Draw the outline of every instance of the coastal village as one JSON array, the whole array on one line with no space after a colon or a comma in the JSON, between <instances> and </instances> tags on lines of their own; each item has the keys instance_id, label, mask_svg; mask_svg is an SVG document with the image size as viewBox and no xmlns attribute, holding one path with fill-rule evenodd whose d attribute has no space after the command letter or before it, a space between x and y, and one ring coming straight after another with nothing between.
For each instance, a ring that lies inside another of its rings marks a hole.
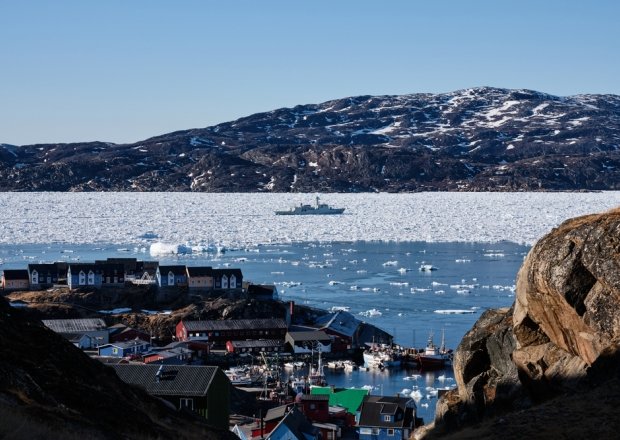
<instances>
[{"instance_id":1,"label":"coastal village","mask_svg":"<svg viewBox=\"0 0 620 440\"><path fill-rule=\"evenodd\" d=\"M359 320L344 308L312 314L300 313L300 308L292 302L281 303L275 286L254 284L244 279L242 271L236 268L214 268L207 266L161 265L156 261L140 261L134 258L109 258L93 262L30 264L24 269L4 269L1 280L2 293L13 308L27 308L32 305L20 296L20 292L97 292L101 307L85 318L43 319L43 324L91 357L111 367L123 382L143 388L150 394L166 400L180 411L191 411L205 418L214 427L232 430L240 439L265 438L328 439L347 438L374 439L407 439L424 421L418 417L414 395L373 396L368 388L337 389L326 383L324 369L344 371L395 368L408 364L424 369L438 369L449 365L452 353L444 347L435 345L431 336L425 348L420 350L395 346L389 333ZM139 310L146 315L171 315L163 306L178 301L198 301L210 298L240 299L275 304L273 316L247 319L182 319L171 323L169 339L156 338L146 329L124 323L117 318L132 308L106 308L132 295L149 296L151 304L162 305L154 310Z\"/></svg>"}]
</instances>

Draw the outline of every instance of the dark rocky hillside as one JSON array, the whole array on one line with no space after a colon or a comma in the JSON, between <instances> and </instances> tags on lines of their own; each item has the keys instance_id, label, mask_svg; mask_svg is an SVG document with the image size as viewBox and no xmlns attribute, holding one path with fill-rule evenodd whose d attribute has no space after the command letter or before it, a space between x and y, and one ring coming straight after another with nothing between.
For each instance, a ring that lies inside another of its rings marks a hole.
<instances>
[{"instance_id":1,"label":"dark rocky hillside","mask_svg":"<svg viewBox=\"0 0 620 440\"><path fill-rule=\"evenodd\" d=\"M77 439L195 439L236 439L229 431L217 431L192 415L180 413L142 391L127 385L120 381L112 369L90 358L70 343L21 311L10 307L4 298L0 297L0 439L50 439L54 438Z\"/></svg>"},{"instance_id":2,"label":"dark rocky hillside","mask_svg":"<svg viewBox=\"0 0 620 440\"><path fill-rule=\"evenodd\" d=\"M363 96L280 109L205 128L180 131L155 137L133 144L119 145L101 142L18 146L0 145L0 191L204 191L208 192L409 191L440 190L458 191L557 190L600 190L620 188L620 97L615 95L584 95L560 97L528 90L474 88L450 93L391 96Z\"/></svg>"}]
</instances>

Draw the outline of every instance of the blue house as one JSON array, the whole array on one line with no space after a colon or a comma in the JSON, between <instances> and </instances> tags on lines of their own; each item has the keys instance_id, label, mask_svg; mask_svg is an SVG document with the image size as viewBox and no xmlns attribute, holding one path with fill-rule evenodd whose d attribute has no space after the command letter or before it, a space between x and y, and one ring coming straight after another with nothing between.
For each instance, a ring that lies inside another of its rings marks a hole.
<instances>
[{"instance_id":1,"label":"blue house","mask_svg":"<svg viewBox=\"0 0 620 440\"><path fill-rule=\"evenodd\" d=\"M358 426L360 440L408 440L415 427L416 406L413 398L382 396L366 396L363 401L360 409Z\"/></svg>"},{"instance_id":2,"label":"blue house","mask_svg":"<svg viewBox=\"0 0 620 440\"><path fill-rule=\"evenodd\" d=\"M266 438L268 440L319 440L319 429L313 426L312 424L297 407L293 406L280 422L276 425Z\"/></svg>"},{"instance_id":3,"label":"blue house","mask_svg":"<svg viewBox=\"0 0 620 440\"><path fill-rule=\"evenodd\" d=\"M87 264L69 264L67 275L67 283L69 288L92 287L96 288L111 287L124 287L125 281L125 273L123 264L115 263L89 263Z\"/></svg>"},{"instance_id":4,"label":"blue house","mask_svg":"<svg viewBox=\"0 0 620 440\"><path fill-rule=\"evenodd\" d=\"M157 268L156 275L157 285L162 288L171 287L176 287L187 286L188 283L186 267L183 265L170 265L166 266L160 266Z\"/></svg>"},{"instance_id":5,"label":"blue house","mask_svg":"<svg viewBox=\"0 0 620 440\"><path fill-rule=\"evenodd\" d=\"M111 343L103 345L98 348L98 352L99 356L118 357L126 357L134 355L144 354L150 350L150 343L137 339L136 340L121 342Z\"/></svg>"}]
</instances>

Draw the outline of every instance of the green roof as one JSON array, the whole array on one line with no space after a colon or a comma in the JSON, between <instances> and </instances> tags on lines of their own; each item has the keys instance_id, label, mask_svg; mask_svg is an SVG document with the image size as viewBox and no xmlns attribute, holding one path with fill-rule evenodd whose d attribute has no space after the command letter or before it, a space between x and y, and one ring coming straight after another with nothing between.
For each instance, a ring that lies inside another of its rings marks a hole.
<instances>
[{"instance_id":1,"label":"green roof","mask_svg":"<svg viewBox=\"0 0 620 440\"><path fill-rule=\"evenodd\" d=\"M334 393L330 387L313 387L311 390L311 394L325 395L325 394L329 395L329 406L339 406L345 408L350 414L355 414L360 407L365 396L369 394L368 389L345 389Z\"/></svg>"}]
</instances>

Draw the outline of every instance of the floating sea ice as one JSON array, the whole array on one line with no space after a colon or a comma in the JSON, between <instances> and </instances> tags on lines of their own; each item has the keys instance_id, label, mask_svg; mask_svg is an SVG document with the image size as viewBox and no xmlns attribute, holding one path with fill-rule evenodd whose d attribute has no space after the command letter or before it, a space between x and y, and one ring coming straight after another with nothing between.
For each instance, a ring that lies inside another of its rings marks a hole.
<instances>
[{"instance_id":1,"label":"floating sea ice","mask_svg":"<svg viewBox=\"0 0 620 440\"><path fill-rule=\"evenodd\" d=\"M278 271L272 271L271 274L274 275L284 275L284 272Z\"/></svg>"},{"instance_id":2,"label":"floating sea ice","mask_svg":"<svg viewBox=\"0 0 620 440\"><path fill-rule=\"evenodd\" d=\"M422 393L418 390L413 390L410 395L410 397L417 401L421 400L423 397Z\"/></svg>"},{"instance_id":3,"label":"floating sea ice","mask_svg":"<svg viewBox=\"0 0 620 440\"><path fill-rule=\"evenodd\" d=\"M407 282L390 282L389 284L393 286L407 286L410 284Z\"/></svg>"},{"instance_id":4,"label":"floating sea ice","mask_svg":"<svg viewBox=\"0 0 620 440\"><path fill-rule=\"evenodd\" d=\"M342 282L334 280L330 280L328 284L332 286L336 285L343 284Z\"/></svg>"},{"instance_id":5,"label":"floating sea ice","mask_svg":"<svg viewBox=\"0 0 620 440\"><path fill-rule=\"evenodd\" d=\"M350 288L350 290L359 290L359 287L356 285L351 285Z\"/></svg>"},{"instance_id":6,"label":"floating sea ice","mask_svg":"<svg viewBox=\"0 0 620 440\"><path fill-rule=\"evenodd\" d=\"M436 290L434 293L437 295L443 295L445 294L445 290Z\"/></svg>"},{"instance_id":7,"label":"floating sea ice","mask_svg":"<svg viewBox=\"0 0 620 440\"><path fill-rule=\"evenodd\" d=\"M458 263L468 263L472 261L469 259L456 259L455 262Z\"/></svg>"},{"instance_id":8,"label":"floating sea ice","mask_svg":"<svg viewBox=\"0 0 620 440\"><path fill-rule=\"evenodd\" d=\"M416 381L421 378L421 375L417 374L415 374L413 375L404 377L403 379L406 380L414 380Z\"/></svg>"},{"instance_id":9,"label":"floating sea ice","mask_svg":"<svg viewBox=\"0 0 620 440\"><path fill-rule=\"evenodd\" d=\"M181 244L168 244L160 242L155 243L151 244L149 252L151 256L171 255L182 254L187 254L192 252L191 248L185 245Z\"/></svg>"},{"instance_id":10,"label":"floating sea ice","mask_svg":"<svg viewBox=\"0 0 620 440\"><path fill-rule=\"evenodd\" d=\"M460 289L456 290L456 293L460 295L468 295L470 294L470 290L468 289Z\"/></svg>"},{"instance_id":11,"label":"floating sea ice","mask_svg":"<svg viewBox=\"0 0 620 440\"><path fill-rule=\"evenodd\" d=\"M399 272L403 274L407 272L412 271L412 269L402 267L398 269L398 273Z\"/></svg>"},{"instance_id":12,"label":"floating sea ice","mask_svg":"<svg viewBox=\"0 0 620 440\"><path fill-rule=\"evenodd\" d=\"M396 266L398 263L398 261L387 261L382 264L384 267L391 266Z\"/></svg>"},{"instance_id":13,"label":"floating sea ice","mask_svg":"<svg viewBox=\"0 0 620 440\"><path fill-rule=\"evenodd\" d=\"M357 270L356 273L361 274L367 273L367 270Z\"/></svg>"},{"instance_id":14,"label":"floating sea ice","mask_svg":"<svg viewBox=\"0 0 620 440\"><path fill-rule=\"evenodd\" d=\"M442 283L434 281L430 284L433 286L445 286L448 284L446 283Z\"/></svg>"},{"instance_id":15,"label":"floating sea ice","mask_svg":"<svg viewBox=\"0 0 620 440\"><path fill-rule=\"evenodd\" d=\"M430 264L423 264L419 267L419 271L426 272L436 271L437 269L437 268Z\"/></svg>"},{"instance_id":16,"label":"floating sea ice","mask_svg":"<svg viewBox=\"0 0 620 440\"><path fill-rule=\"evenodd\" d=\"M434 311L434 313L441 314L472 314L476 311L469 309L439 309Z\"/></svg>"},{"instance_id":17,"label":"floating sea ice","mask_svg":"<svg viewBox=\"0 0 620 440\"><path fill-rule=\"evenodd\" d=\"M369 317L381 316L382 314L383 313L378 310L373 308L374 309L370 309L364 312L359 312L358 314L362 316Z\"/></svg>"}]
</instances>

